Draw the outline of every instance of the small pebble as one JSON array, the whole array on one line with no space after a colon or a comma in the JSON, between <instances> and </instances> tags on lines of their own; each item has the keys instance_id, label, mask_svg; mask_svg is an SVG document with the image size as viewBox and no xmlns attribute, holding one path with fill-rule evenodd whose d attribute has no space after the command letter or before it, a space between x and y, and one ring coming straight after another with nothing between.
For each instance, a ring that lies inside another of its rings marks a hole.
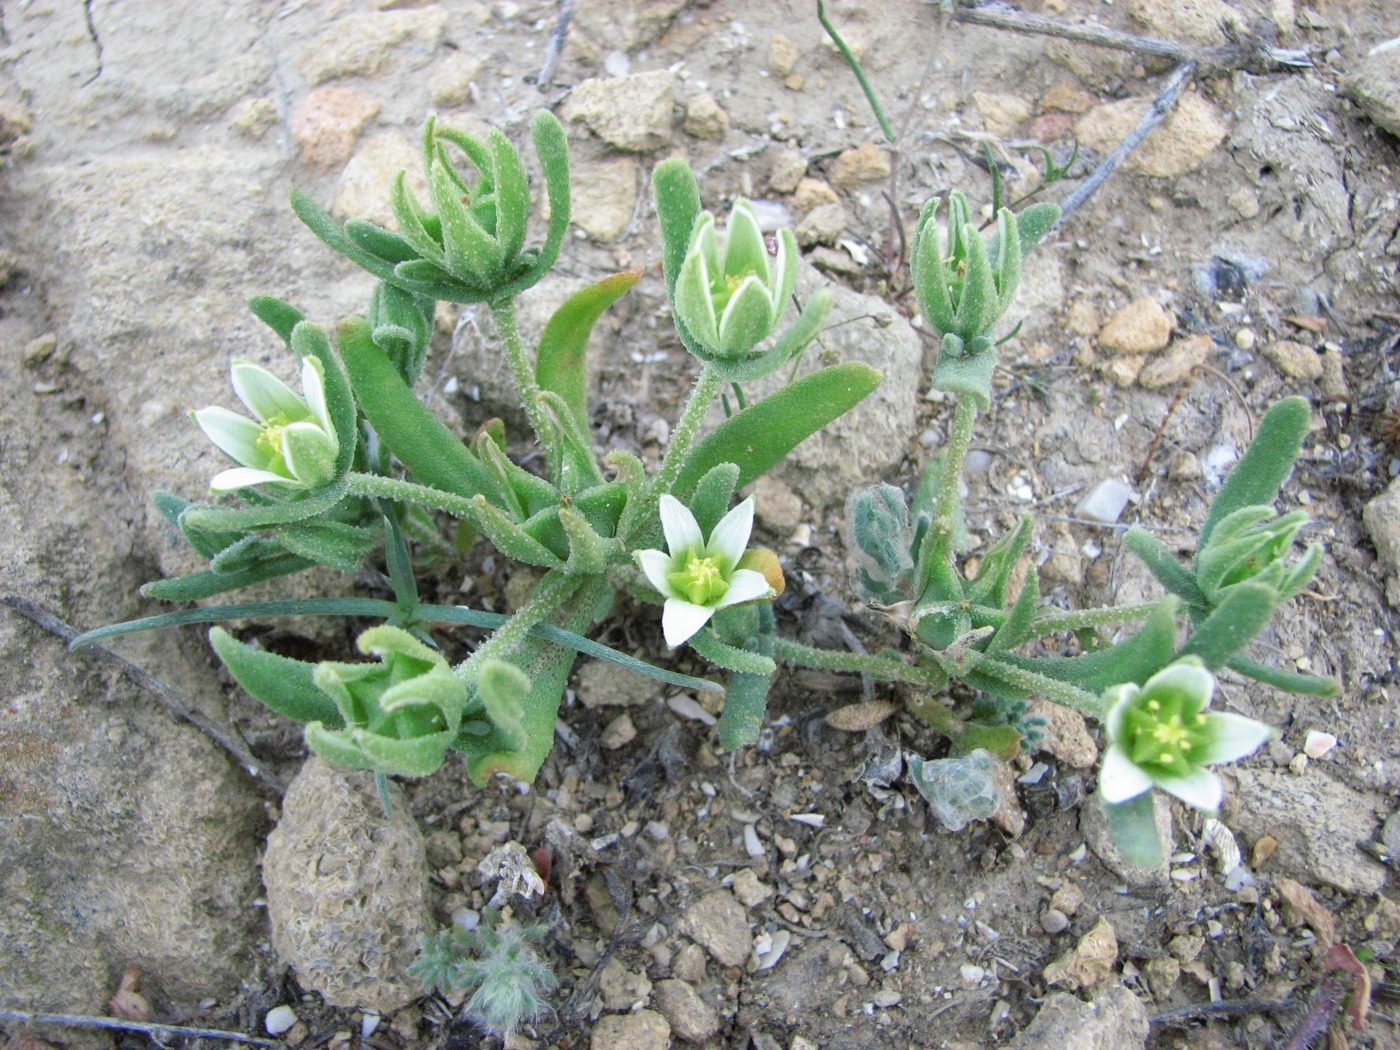
<instances>
[{"instance_id":1,"label":"small pebble","mask_svg":"<svg viewBox=\"0 0 1400 1050\"><path fill-rule=\"evenodd\" d=\"M1065 913L1055 908L1048 908L1042 914L1040 920L1041 927L1048 934L1059 934L1069 928L1070 920Z\"/></svg>"},{"instance_id":2,"label":"small pebble","mask_svg":"<svg viewBox=\"0 0 1400 1050\"><path fill-rule=\"evenodd\" d=\"M1075 516L1107 524L1115 524L1134 494L1126 484L1119 480L1110 478L1099 482L1076 506L1074 512Z\"/></svg>"},{"instance_id":3,"label":"small pebble","mask_svg":"<svg viewBox=\"0 0 1400 1050\"><path fill-rule=\"evenodd\" d=\"M1318 759L1325 755L1337 745L1337 738L1333 734L1315 730L1309 730L1306 736L1303 752L1309 759Z\"/></svg>"},{"instance_id":4,"label":"small pebble","mask_svg":"<svg viewBox=\"0 0 1400 1050\"><path fill-rule=\"evenodd\" d=\"M279 1036L287 1032L297 1021L297 1015L291 1007L286 1005L281 1005L274 1008L267 1013L264 1023L265 1031L274 1036Z\"/></svg>"},{"instance_id":5,"label":"small pebble","mask_svg":"<svg viewBox=\"0 0 1400 1050\"><path fill-rule=\"evenodd\" d=\"M703 707L697 700L687 694L680 694L671 698L666 702L671 711L681 717L697 721L707 726L713 726L717 724L717 718Z\"/></svg>"},{"instance_id":6,"label":"small pebble","mask_svg":"<svg viewBox=\"0 0 1400 1050\"><path fill-rule=\"evenodd\" d=\"M1256 344L1257 337L1253 329L1249 328L1241 328L1234 334L1234 342L1237 348L1247 352L1253 349Z\"/></svg>"},{"instance_id":7,"label":"small pebble","mask_svg":"<svg viewBox=\"0 0 1400 1050\"><path fill-rule=\"evenodd\" d=\"M874 996L873 1001L876 1006L882 1008L888 1008L899 1004L902 1000L902 994L891 990L882 990Z\"/></svg>"}]
</instances>

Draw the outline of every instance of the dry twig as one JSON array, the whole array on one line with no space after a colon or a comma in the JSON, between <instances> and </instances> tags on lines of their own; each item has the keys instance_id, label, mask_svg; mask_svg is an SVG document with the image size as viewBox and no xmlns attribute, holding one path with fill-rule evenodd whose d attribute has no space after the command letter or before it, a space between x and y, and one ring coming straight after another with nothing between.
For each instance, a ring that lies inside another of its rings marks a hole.
<instances>
[{"instance_id":1,"label":"dry twig","mask_svg":"<svg viewBox=\"0 0 1400 1050\"><path fill-rule=\"evenodd\" d=\"M0 1009L0 1021L24 1024L48 1024L80 1028L92 1028L143 1033L158 1045L163 1045L163 1040L173 1036L219 1039L253 1046L274 1047L281 1045L278 1041L222 1030L125 1020L114 1018L64 1014L36 1013Z\"/></svg>"}]
</instances>

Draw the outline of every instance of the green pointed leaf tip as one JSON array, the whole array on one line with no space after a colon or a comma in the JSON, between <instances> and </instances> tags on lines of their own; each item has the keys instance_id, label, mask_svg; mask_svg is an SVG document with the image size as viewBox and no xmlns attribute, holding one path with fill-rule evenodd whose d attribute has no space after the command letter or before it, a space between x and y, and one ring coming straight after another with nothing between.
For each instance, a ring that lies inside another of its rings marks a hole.
<instances>
[{"instance_id":1,"label":"green pointed leaf tip","mask_svg":"<svg viewBox=\"0 0 1400 1050\"><path fill-rule=\"evenodd\" d=\"M643 269L637 268L609 276L574 294L553 313L540 338L536 366L536 379L542 389L558 394L574 414L581 428L588 426L586 348L593 328L605 310L630 290L642 276Z\"/></svg>"},{"instance_id":2,"label":"green pointed leaf tip","mask_svg":"<svg viewBox=\"0 0 1400 1050\"><path fill-rule=\"evenodd\" d=\"M320 722L336 730L345 724L335 703L314 682L315 665L256 649L236 639L222 628L213 627L209 635L211 645L234 679L251 696L275 712L301 723Z\"/></svg>"},{"instance_id":3,"label":"green pointed leaf tip","mask_svg":"<svg viewBox=\"0 0 1400 1050\"><path fill-rule=\"evenodd\" d=\"M741 470L737 486L741 488L764 474L798 444L858 404L880 384L882 375L862 362L846 362L811 373L729 418L698 444L678 475L673 491L684 499L690 495L701 477L714 466L726 462L734 463Z\"/></svg>"},{"instance_id":4,"label":"green pointed leaf tip","mask_svg":"<svg viewBox=\"0 0 1400 1050\"><path fill-rule=\"evenodd\" d=\"M1255 438L1227 478L1213 501L1200 535L1198 550L1205 549L1213 532L1223 519L1245 507L1273 504L1283 483L1293 468L1307 432L1311 411L1309 403L1302 397L1294 396L1282 400L1271 407L1260 421Z\"/></svg>"}]
</instances>

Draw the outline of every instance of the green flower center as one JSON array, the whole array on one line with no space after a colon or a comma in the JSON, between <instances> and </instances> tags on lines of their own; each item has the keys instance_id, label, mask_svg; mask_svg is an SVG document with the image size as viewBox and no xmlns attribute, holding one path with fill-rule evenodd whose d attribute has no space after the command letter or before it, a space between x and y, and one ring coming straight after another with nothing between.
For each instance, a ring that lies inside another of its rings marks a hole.
<instances>
[{"instance_id":1,"label":"green flower center","mask_svg":"<svg viewBox=\"0 0 1400 1050\"><path fill-rule=\"evenodd\" d=\"M1206 732L1207 716L1185 698L1171 697L1164 702L1159 699L1140 699L1127 714L1124 722L1126 750L1134 764L1144 768L1155 767L1163 772L1179 775L1198 764L1197 757L1208 741Z\"/></svg>"},{"instance_id":2,"label":"green flower center","mask_svg":"<svg viewBox=\"0 0 1400 1050\"><path fill-rule=\"evenodd\" d=\"M729 588L729 583L724 577L717 558L692 553L687 557L684 568L667 576L668 581L685 600L693 604L706 607L712 606L722 598Z\"/></svg>"}]
</instances>

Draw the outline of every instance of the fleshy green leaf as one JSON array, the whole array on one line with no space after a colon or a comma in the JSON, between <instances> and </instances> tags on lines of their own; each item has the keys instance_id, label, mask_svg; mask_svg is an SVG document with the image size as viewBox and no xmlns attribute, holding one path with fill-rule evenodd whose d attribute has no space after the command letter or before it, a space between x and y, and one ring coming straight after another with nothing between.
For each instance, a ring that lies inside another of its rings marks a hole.
<instances>
[{"instance_id":1,"label":"fleshy green leaf","mask_svg":"<svg viewBox=\"0 0 1400 1050\"><path fill-rule=\"evenodd\" d=\"M270 296L258 296L248 302L249 309L282 338L290 348L292 331L303 319L303 314L288 303Z\"/></svg>"},{"instance_id":2,"label":"fleshy green leaf","mask_svg":"<svg viewBox=\"0 0 1400 1050\"><path fill-rule=\"evenodd\" d=\"M536 364L536 379L542 389L557 393L573 412L581 427L588 425L586 348L593 326L607 308L637 283L643 272L640 267L607 277L574 294L553 313L540 338Z\"/></svg>"},{"instance_id":3,"label":"fleshy green leaf","mask_svg":"<svg viewBox=\"0 0 1400 1050\"><path fill-rule=\"evenodd\" d=\"M1162 541L1139 526L1134 526L1124 535L1123 544L1142 560L1156 579L1171 593L1179 597L1195 612L1203 613L1209 606L1209 601L1196 582L1192 573L1179 563Z\"/></svg>"},{"instance_id":4,"label":"fleshy green leaf","mask_svg":"<svg viewBox=\"0 0 1400 1050\"><path fill-rule=\"evenodd\" d=\"M209 634L211 645L236 681L250 695L277 713L304 724L317 721L337 730L345 724L337 707L328 695L315 686L313 678L316 665L256 649L239 641L222 628L214 627Z\"/></svg>"},{"instance_id":5,"label":"fleshy green leaf","mask_svg":"<svg viewBox=\"0 0 1400 1050\"><path fill-rule=\"evenodd\" d=\"M288 551L305 559L345 572L355 572L378 541L378 531L334 521L313 520L285 526L277 531L277 539Z\"/></svg>"},{"instance_id":6,"label":"fleshy green leaf","mask_svg":"<svg viewBox=\"0 0 1400 1050\"><path fill-rule=\"evenodd\" d=\"M1224 590L1211 613L1197 625L1195 630L1178 655L1182 656L1193 655L1198 656L1209 670L1216 671L1242 651L1267 624L1276 606L1277 595L1270 587L1247 581Z\"/></svg>"},{"instance_id":7,"label":"fleshy green leaf","mask_svg":"<svg viewBox=\"0 0 1400 1050\"><path fill-rule=\"evenodd\" d=\"M1205 548L1216 526L1226 517L1239 509L1255 505L1272 505L1284 481L1292 470L1307 431L1311 409L1305 398L1295 396L1286 398L1272 406L1261 420L1254 440L1230 473L1213 501L1199 539L1198 551Z\"/></svg>"},{"instance_id":8,"label":"fleshy green leaf","mask_svg":"<svg viewBox=\"0 0 1400 1050\"><path fill-rule=\"evenodd\" d=\"M660 163L653 171L652 181L662 244L663 271L667 286L668 297L674 301L676 285L688 248L696 217L701 213L701 203L697 181L689 165L682 158L670 158Z\"/></svg>"},{"instance_id":9,"label":"fleshy green leaf","mask_svg":"<svg viewBox=\"0 0 1400 1050\"><path fill-rule=\"evenodd\" d=\"M881 381L881 374L861 362L847 362L827 367L798 380L729 418L698 444L680 472L673 490L683 500L690 495L701 477L718 463L731 462L740 468L738 487L746 485L768 471L800 442L846 412L872 392Z\"/></svg>"},{"instance_id":10,"label":"fleshy green leaf","mask_svg":"<svg viewBox=\"0 0 1400 1050\"><path fill-rule=\"evenodd\" d=\"M703 535L709 536L718 522L728 511L739 478L739 468L731 463L723 463L715 466L701 478L688 505Z\"/></svg>"},{"instance_id":11,"label":"fleshy green leaf","mask_svg":"<svg viewBox=\"0 0 1400 1050\"><path fill-rule=\"evenodd\" d=\"M1111 837L1123 860L1130 865L1143 868L1155 868L1163 862L1164 856L1163 846L1157 828L1155 818L1153 792L1148 791L1122 803L1112 804L1099 800L1104 809Z\"/></svg>"},{"instance_id":12,"label":"fleshy green leaf","mask_svg":"<svg viewBox=\"0 0 1400 1050\"><path fill-rule=\"evenodd\" d=\"M1336 696L1340 691L1340 683L1336 678L1298 673L1264 664L1237 654L1227 661L1226 666L1239 673L1273 687L1289 693L1321 697Z\"/></svg>"}]
</instances>

